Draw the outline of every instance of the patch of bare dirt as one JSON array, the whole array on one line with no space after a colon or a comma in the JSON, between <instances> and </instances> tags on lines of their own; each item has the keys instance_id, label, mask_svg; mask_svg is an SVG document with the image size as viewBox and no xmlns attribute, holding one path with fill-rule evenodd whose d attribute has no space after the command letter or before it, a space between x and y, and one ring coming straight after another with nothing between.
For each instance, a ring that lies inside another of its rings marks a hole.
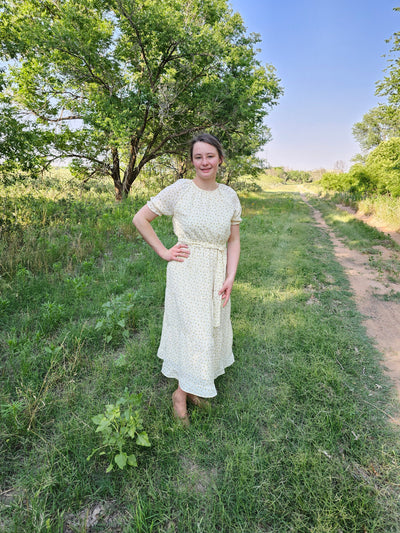
<instances>
[{"instance_id":1,"label":"patch of bare dirt","mask_svg":"<svg viewBox=\"0 0 400 533\"><path fill-rule=\"evenodd\" d=\"M400 284L390 281L381 270L374 268L366 255L355 250L351 250L344 245L326 223L320 212L311 205L303 194L301 194L302 199L311 209L316 223L327 232L334 246L335 254L338 260L343 267L350 283L358 309L365 318L364 322L369 336L374 339L377 347L383 355L385 369L392 380L400 400L400 301L390 300L393 295L400 293ZM375 248L382 258L400 262L400 253L380 246ZM400 419L392 420L400 425ZM397 232L398 241L400 245L400 236ZM390 232L384 231L392 236ZM364 220L368 224L368 219Z\"/></svg>"}]
</instances>

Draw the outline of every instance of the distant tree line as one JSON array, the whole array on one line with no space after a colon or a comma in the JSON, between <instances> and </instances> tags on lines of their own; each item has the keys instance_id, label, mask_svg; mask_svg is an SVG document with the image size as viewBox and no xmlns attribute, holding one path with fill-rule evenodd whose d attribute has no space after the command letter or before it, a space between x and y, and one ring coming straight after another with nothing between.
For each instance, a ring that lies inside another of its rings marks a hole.
<instances>
[{"instance_id":1,"label":"distant tree line","mask_svg":"<svg viewBox=\"0 0 400 533\"><path fill-rule=\"evenodd\" d=\"M394 197L400 197L400 54L400 32L395 32L390 40L391 46L388 63L384 78L376 84L376 95L387 98L387 103L381 104L367 112L361 121L355 124L353 128L353 134L363 152L354 157L355 164L351 167L348 173L328 172L323 175L321 183L325 189L346 192L367 194L371 193L382 194L388 194ZM399 12L400 8L393 8Z\"/></svg>"}]
</instances>

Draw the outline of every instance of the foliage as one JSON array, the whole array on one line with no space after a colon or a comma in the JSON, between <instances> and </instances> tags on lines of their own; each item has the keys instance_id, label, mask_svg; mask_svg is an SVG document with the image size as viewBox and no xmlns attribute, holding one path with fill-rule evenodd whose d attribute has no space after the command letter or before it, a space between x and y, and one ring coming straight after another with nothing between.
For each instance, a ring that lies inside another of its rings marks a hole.
<instances>
[{"instance_id":1,"label":"foliage","mask_svg":"<svg viewBox=\"0 0 400 533\"><path fill-rule=\"evenodd\" d=\"M368 151L373 150L366 156L358 155L353 159L365 167L362 171L360 165L355 165L356 169L349 172L354 176L348 176L348 181L351 182L351 187L355 190L372 192L376 190L381 193L388 193L396 197L400 195L400 173L399 156L400 122L400 32L395 32L388 42L392 41L392 47L389 54L388 65L385 70L387 74L384 79L376 84L376 95L387 97L387 104L382 104L372 109L364 115L363 120L355 124L353 128L353 134L363 150ZM400 7L395 7L394 11L400 12ZM357 183L358 176L362 179Z\"/></svg>"},{"instance_id":2,"label":"foliage","mask_svg":"<svg viewBox=\"0 0 400 533\"><path fill-rule=\"evenodd\" d=\"M364 151L368 151L375 148L381 143L393 137L400 135L400 109L390 105L381 105L372 109L365 114L362 121L353 125L353 135Z\"/></svg>"},{"instance_id":3,"label":"foliage","mask_svg":"<svg viewBox=\"0 0 400 533\"><path fill-rule=\"evenodd\" d=\"M399 56L400 48L400 32L395 32L389 41L393 44L389 54L388 67L384 70L387 74L382 81L378 82L376 93L379 96L383 96L387 97L389 104L392 105L398 109L400 106L400 54ZM395 7L394 11L400 12L400 7Z\"/></svg>"},{"instance_id":4,"label":"foliage","mask_svg":"<svg viewBox=\"0 0 400 533\"><path fill-rule=\"evenodd\" d=\"M103 438L102 446L92 451L87 460L91 459L93 455L97 453L101 456L106 454L104 448L108 450L108 455L111 455L111 461L105 472L109 473L114 469L114 461L120 469L124 469L126 465L137 467L137 460L135 454L131 453L128 456L131 441L135 441L136 445L148 447L151 446L147 433L143 429L143 422L139 408L141 404L142 394L131 394L125 389L124 395L117 400L115 404L108 404L104 413L96 415L92 419L93 423L97 425L96 433L101 433ZM114 455L116 449L118 453Z\"/></svg>"},{"instance_id":5,"label":"foliage","mask_svg":"<svg viewBox=\"0 0 400 533\"><path fill-rule=\"evenodd\" d=\"M310 182L312 181L310 172L297 170L286 170L284 176L284 180L288 182L305 183Z\"/></svg>"},{"instance_id":6,"label":"foliage","mask_svg":"<svg viewBox=\"0 0 400 533\"><path fill-rule=\"evenodd\" d=\"M0 22L0 40L4 58L8 60L8 82L13 101L29 112L39 124L51 129L53 136L49 148L51 153L72 159L72 170L82 176L107 175L112 177L118 198L129 193L131 186L145 165L164 154L177 156L182 160L187 151L187 140L196 132L207 129L219 135L228 148L232 134L240 139L238 155L256 151L269 135L264 119L269 107L275 105L282 91L272 65L262 66L258 60L256 46L260 39L256 34L247 35L240 15L231 11L226 0L194 0L184 4L175 0L114 0L110 3L99 0L71 0L55 3L36 0L1 1Z\"/></svg>"},{"instance_id":7,"label":"foliage","mask_svg":"<svg viewBox=\"0 0 400 533\"><path fill-rule=\"evenodd\" d=\"M113 337L120 334L126 338L129 336L129 323L133 323L134 296L132 292L127 294L114 297L102 305L105 316L96 323L95 329L104 332L106 342L108 343L112 341Z\"/></svg>"},{"instance_id":8,"label":"foliage","mask_svg":"<svg viewBox=\"0 0 400 533\"><path fill-rule=\"evenodd\" d=\"M376 180L379 192L383 194L388 193L394 197L400 197L400 137L395 137L385 142L383 142L368 155L366 163L366 167Z\"/></svg>"},{"instance_id":9,"label":"foliage","mask_svg":"<svg viewBox=\"0 0 400 533\"><path fill-rule=\"evenodd\" d=\"M46 146L50 139L49 133L38 127L34 122L25 119L22 112L16 105L13 105L10 97L4 90L5 86L4 73L0 71L0 180L6 183L12 183L21 179L21 172L26 172L34 176L46 165Z\"/></svg>"},{"instance_id":10,"label":"foliage","mask_svg":"<svg viewBox=\"0 0 400 533\"><path fill-rule=\"evenodd\" d=\"M209 413L191 410L191 432L182 431L172 418L171 395L175 384L161 375L157 351L161 330L166 266L133 230L132 215L146 200L135 191L125 202L116 204L106 190L106 182L89 181L83 188L66 176L53 175L0 188L1 205L7 195L23 235L23 245L13 247L13 227L0 239L1 261L8 269L0 278L0 452L0 477L4 481L0 503L2 530L35 533L46 531L181 531L186 533L224 531L231 533L271 531L398 531L400 511L398 494L400 485L398 431L385 414L396 415L394 401L377 354L365 332L341 267L336 262L328 236L314 225L310 210L299 197L297 185L275 184L270 191L243 194L242 254L231 304L236 362L217 383L219 393ZM103 435L89 419L106 405L123 397L125 389L142 393L144 426L151 439L152 448L140 448L129 438L132 448L121 448L128 456L134 451L139 467L119 469L113 458L120 451L103 448L111 457L95 455L90 462L85 458L101 444ZM118 295L140 292L141 300L135 319L135 334L126 338L119 334L107 345L101 330L95 330L94 324L104 317L103 303ZM338 230L353 230L345 238L364 248L384 243L385 236L365 232L365 225L339 219ZM174 243L170 221L160 217L153 222L163 242ZM47 243L36 253L39 238ZM115 472L104 473L112 460ZM55 249L58 260L51 263ZM66 230L70 241L65 246Z\"/></svg>"},{"instance_id":11,"label":"foliage","mask_svg":"<svg viewBox=\"0 0 400 533\"><path fill-rule=\"evenodd\" d=\"M394 197L400 196L400 137L394 137L381 143L371 152L367 156L364 164L358 163L352 166L348 173L325 173L321 180L321 185L327 190L332 190L340 192L345 192L366 194L373 194L377 192L380 194L389 194Z\"/></svg>"},{"instance_id":12,"label":"foliage","mask_svg":"<svg viewBox=\"0 0 400 533\"><path fill-rule=\"evenodd\" d=\"M275 167L267 169L267 174L272 175L279 179L281 181L285 183L291 182L294 183L307 183L313 181L313 177L311 172L299 170L289 170L282 167Z\"/></svg>"}]
</instances>

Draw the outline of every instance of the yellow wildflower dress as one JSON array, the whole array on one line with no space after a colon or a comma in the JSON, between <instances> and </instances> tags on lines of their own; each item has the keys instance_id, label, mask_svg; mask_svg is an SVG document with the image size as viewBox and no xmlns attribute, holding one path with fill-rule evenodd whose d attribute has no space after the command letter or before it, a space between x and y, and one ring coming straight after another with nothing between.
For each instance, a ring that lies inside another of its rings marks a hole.
<instances>
[{"instance_id":1,"label":"yellow wildflower dress","mask_svg":"<svg viewBox=\"0 0 400 533\"><path fill-rule=\"evenodd\" d=\"M217 295L224 282L226 273L226 244L231 232L231 225L241 223L241 207L236 192L228 186L221 184L214 190L209 191L199 188L192 180L180 179L160 192L157 196L151 198L147 205L155 214L172 216L174 232L178 238L178 242L187 244L190 250L190 256L182 262L170 261L167 266L167 277L163 326L158 355L163 361L162 372L166 377L176 378L184 391L203 397L214 397L217 393L214 383L215 378L224 373L225 368L235 362L232 350L232 330L230 318L230 301L223 309L221 296Z\"/></svg>"}]
</instances>

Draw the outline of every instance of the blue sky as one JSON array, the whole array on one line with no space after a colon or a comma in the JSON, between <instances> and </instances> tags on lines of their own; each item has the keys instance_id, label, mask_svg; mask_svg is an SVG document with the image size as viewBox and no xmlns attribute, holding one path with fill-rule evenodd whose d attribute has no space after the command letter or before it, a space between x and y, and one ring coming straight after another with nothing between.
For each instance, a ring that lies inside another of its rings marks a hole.
<instances>
[{"instance_id":1,"label":"blue sky","mask_svg":"<svg viewBox=\"0 0 400 533\"><path fill-rule=\"evenodd\" d=\"M229 0L233 10L241 14L248 32L258 32L261 36L259 59L264 63L270 63L275 66L285 92L277 107L273 108L266 121L271 129L273 140L266 145L263 154L271 165L306 170L321 168L332 169L337 161L344 161L347 169L351 164L351 158L361 150L352 135L352 124L361 120L364 114L383 100L375 96L375 83L383 78L388 59L382 56L389 53L390 45L386 41L396 31L400 31L400 13L392 10L400 5L399 0Z\"/></svg>"}]
</instances>

